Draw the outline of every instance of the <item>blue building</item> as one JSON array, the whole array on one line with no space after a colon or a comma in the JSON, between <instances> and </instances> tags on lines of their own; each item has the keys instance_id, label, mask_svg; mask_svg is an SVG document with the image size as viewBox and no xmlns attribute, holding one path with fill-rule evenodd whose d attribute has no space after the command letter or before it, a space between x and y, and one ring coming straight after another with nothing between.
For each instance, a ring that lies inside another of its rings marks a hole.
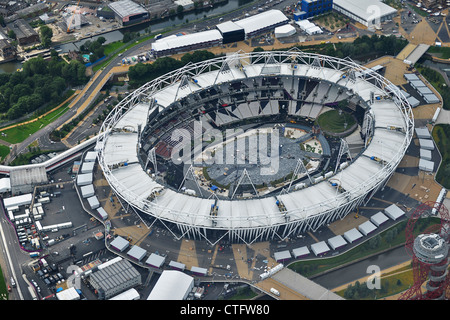
<instances>
[{"instance_id":1,"label":"blue building","mask_svg":"<svg viewBox=\"0 0 450 320\"><path fill-rule=\"evenodd\" d=\"M301 9L300 11L295 13L294 16L294 20L301 20L305 19L331 11L333 7L333 0L302 0L301 3Z\"/></svg>"}]
</instances>

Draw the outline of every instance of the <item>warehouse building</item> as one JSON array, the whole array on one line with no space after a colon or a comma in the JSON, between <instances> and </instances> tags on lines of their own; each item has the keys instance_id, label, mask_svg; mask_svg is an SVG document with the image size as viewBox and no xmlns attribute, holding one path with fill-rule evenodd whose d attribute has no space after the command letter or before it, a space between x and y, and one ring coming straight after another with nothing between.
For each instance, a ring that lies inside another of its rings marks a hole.
<instances>
[{"instance_id":1,"label":"warehouse building","mask_svg":"<svg viewBox=\"0 0 450 320\"><path fill-rule=\"evenodd\" d=\"M375 27L380 25L380 23L386 22L392 20L397 14L397 10L391 7L380 1L376 1L376 5L372 0L333 0L333 9L362 24L368 27Z\"/></svg>"},{"instance_id":2,"label":"warehouse building","mask_svg":"<svg viewBox=\"0 0 450 320\"><path fill-rule=\"evenodd\" d=\"M194 278L182 272L174 270L164 270L158 280L148 297L147 300L185 300L194 287Z\"/></svg>"},{"instance_id":3,"label":"warehouse building","mask_svg":"<svg viewBox=\"0 0 450 320\"><path fill-rule=\"evenodd\" d=\"M269 10L264 12L235 22L238 26L242 27L245 31L246 40L257 35L268 32L273 31L276 27L287 24L290 20L279 10Z\"/></svg>"},{"instance_id":4,"label":"warehouse building","mask_svg":"<svg viewBox=\"0 0 450 320\"><path fill-rule=\"evenodd\" d=\"M223 38L219 30L209 30L201 32L173 37L162 38L152 43L152 52L153 56L158 57L197 50L198 50L215 46L222 44Z\"/></svg>"},{"instance_id":5,"label":"warehouse building","mask_svg":"<svg viewBox=\"0 0 450 320\"><path fill-rule=\"evenodd\" d=\"M138 4L132 1L128 0L123 0L121 1L113 2L108 5L111 10L114 11L116 21L118 21L122 26L126 26L138 23L149 19L149 12L142 7Z\"/></svg>"},{"instance_id":6,"label":"warehouse building","mask_svg":"<svg viewBox=\"0 0 450 320\"><path fill-rule=\"evenodd\" d=\"M29 23L22 19L19 19L9 24L5 27L9 30L11 30L15 33L17 42L20 46L24 46L29 45L40 42L40 39L38 33L31 27Z\"/></svg>"},{"instance_id":7,"label":"warehouse building","mask_svg":"<svg viewBox=\"0 0 450 320\"><path fill-rule=\"evenodd\" d=\"M116 295L129 289L142 284L141 275L131 264L128 260L123 259L106 266L90 274L89 282L96 291L99 299L108 299Z\"/></svg>"}]
</instances>

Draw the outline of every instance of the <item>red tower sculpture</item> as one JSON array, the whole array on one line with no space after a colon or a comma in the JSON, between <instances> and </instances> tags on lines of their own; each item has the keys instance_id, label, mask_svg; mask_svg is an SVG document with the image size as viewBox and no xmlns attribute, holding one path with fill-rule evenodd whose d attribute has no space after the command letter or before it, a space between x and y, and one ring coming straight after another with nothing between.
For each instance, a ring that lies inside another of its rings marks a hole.
<instances>
[{"instance_id":1,"label":"red tower sculpture","mask_svg":"<svg viewBox=\"0 0 450 320\"><path fill-rule=\"evenodd\" d=\"M408 221L405 232L406 240L405 247L407 252L411 255L413 268L414 284L400 296L399 300L425 300L444 299L449 298L447 291L449 287L450 277L448 274L450 238L450 218L449 213L446 207L438 202L429 202L421 203L411 215ZM427 228L421 235L414 231L414 227L419 219L428 215L432 215L440 218L440 222Z\"/></svg>"}]
</instances>

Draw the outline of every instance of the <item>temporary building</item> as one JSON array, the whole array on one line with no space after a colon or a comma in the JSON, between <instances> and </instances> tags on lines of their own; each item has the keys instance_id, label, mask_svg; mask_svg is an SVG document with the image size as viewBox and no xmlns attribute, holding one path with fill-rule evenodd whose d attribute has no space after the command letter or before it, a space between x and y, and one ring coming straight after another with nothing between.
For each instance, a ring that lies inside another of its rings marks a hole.
<instances>
[{"instance_id":1,"label":"temporary building","mask_svg":"<svg viewBox=\"0 0 450 320\"><path fill-rule=\"evenodd\" d=\"M320 241L322 242L315 243L311 245L311 249L316 256L319 256L324 254L331 250L330 249L326 243L325 241Z\"/></svg>"},{"instance_id":2,"label":"temporary building","mask_svg":"<svg viewBox=\"0 0 450 320\"><path fill-rule=\"evenodd\" d=\"M378 227L389 220L389 218L381 212L378 212L370 218L370 221L375 225Z\"/></svg>"},{"instance_id":3,"label":"temporary building","mask_svg":"<svg viewBox=\"0 0 450 320\"><path fill-rule=\"evenodd\" d=\"M404 74L404 78L408 81L419 80L421 79L415 74L409 73L411 74Z\"/></svg>"},{"instance_id":4,"label":"temporary building","mask_svg":"<svg viewBox=\"0 0 450 320\"><path fill-rule=\"evenodd\" d=\"M374 4L373 0L333 0L333 9L345 15L350 18L359 22L368 27L391 20L397 15L397 10L378 0L376 3L377 10L371 10L370 6Z\"/></svg>"},{"instance_id":5,"label":"temporary building","mask_svg":"<svg viewBox=\"0 0 450 320\"><path fill-rule=\"evenodd\" d=\"M413 96L410 96L406 99L411 106L413 108L414 108L420 105L420 101Z\"/></svg>"},{"instance_id":6,"label":"temporary building","mask_svg":"<svg viewBox=\"0 0 450 320\"><path fill-rule=\"evenodd\" d=\"M295 22L299 27L302 31L306 31L306 30L315 26L316 25L308 20L300 20L302 21L297 21Z\"/></svg>"},{"instance_id":7,"label":"temporary building","mask_svg":"<svg viewBox=\"0 0 450 320\"><path fill-rule=\"evenodd\" d=\"M432 160L432 154L431 150L421 149L420 150L420 159L422 159L430 161Z\"/></svg>"},{"instance_id":8,"label":"temporary building","mask_svg":"<svg viewBox=\"0 0 450 320\"><path fill-rule=\"evenodd\" d=\"M205 268L198 267L196 266L192 266L190 270L193 274L200 276L206 276L208 274L208 270Z\"/></svg>"},{"instance_id":9,"label":"temporary building","mask_svg":"<svg viewBox=\"0 0 450 320\"><path fill-rule=\"evenodd\" d=\"M10 192L11 191L11 187L10 178L1 178L0 181L0 193Z\"/></svg>"},{"instance_id":10,"label":"temporary building","mask_svg":"<svg viewBox=\"0 0 450 320\"><path fill-rule=\"evenodd\" d=\"M344 233L344 238L350 243L352 243L358 240L364 236L355 228L352 229Z\"/></svg>"},{"instance_id":11,"label":"temporary building","mask_svg":"<svg viewBox=\"0 0 450 320\"><path fill-rule=\"evenodd\" d=\"M430 139L419 139L419 142L420 148L428 150L434 150L434 144L432 140Z\"/></svg>"},{"instance_id":12,"label":"temporary building","mask_svg":"<svg viewBox=\"0 0 450 320\"><path fill-rule=\"evenodd\" d=\"M308 256L310 253L310 252L307 246L303 246L303 247L293 249L292 252L295 259L296 257L296 259Z\"/></svg>"},{"instance_id":13,"label":"temporary building","mask_svg":"<svg viewBox=\"0 0 450 320\"><path fill-rule=\"evenodd\" d=\"M170 261L169 266L171 268L175 270L184 271L186 266L185 265L185 264L175 261Z\"/></svg>"},{"instance_id":14,"label":"temporary building","mask_svg":"<svg viewBox=\"0 0 450 320\"><path fill-rule=\"evenodd\" d=\"M185 300L194 287L194 278L182 272L175 270L164 270L158 280L153 289L148 296L147 300Z\"/></svg>"},{"instance_id":15,"label":"temporary building","mask_svg":"<svg viewBox=\"0 0 450 320\"><path fill-rule=\"evenodd\" d=\"M127 255L131 257L133 259L139 261L143 259L147 253L148 252L144 249L136 245L134 245L127 253Z\"/></svg>"},{"instance_id":16,"label":"temporary building","mask_svg":"<svg viewBox=\"0 0 450 320\"><path fill-rule=\"evenodd\" d=\"M92 197L87 198L87 200L92 210L93 209L97 209L100 205L100 204L97 197L96 196L92 196Z\"/></svg>"},{"instance_id":17,"label":"temporary building","mask_svg":"<svg viewBox=\"0 0 450 320\"><path fill-rule=\"evenodd\" d=\"M430 133L428 129L425 127L421 127L423 128L415 128L415 130L416 134L419 139L430 139L432 138Z\"/></svg>"},{"instance_id":18,"label":"temporary building","mask_svg":"<svg viewBox=\"0 0 450 320\"><path fill-rule=\"evenodd\" d=\"M305 30L305 31L308 35L312 35L319 34L323 33L322 29L318 26L314 26L312 27Z\"/></svg>"},{"instance_id":19,"label":"temporary building","mask_svg":"<svg viewBox=\"0 0 450 320\"><path fill-rule=\"evenodd\" d=\"M83 198L87 198L91 197L95 195L95 192L93 184L89 184L91 185L82 186L80 189L81 193Z\"/></svg>"},{"instance_id":20,"label":"temporary building","mask_svg":"<svg viewBox=\"0 0 450 320\"><path fill-rule=\"evenodd\" d=\"M5 198L3 199L4 205L6 210L10 209L9 208L18 206L27 205L31 204L33 196L31 193L21 195L7 198Z\"/></svg>"},{"instance_id":21,"label":"temporary building","mask_svg":"<svg viewBox=\"0 0 450 320\"><path fill-rule=\"evenodd\" d=\"M340 235L338 235L336 236L331 238L327 241L332 250L336 250L346 245L347 243L344 238Z\"/></svg>"},{"instance_id":22,"label":"temporary building","mask_svg":"<svg viewBox=\"0 0 450 320\"><path fill-rule=\"evenodd\" d=\"M286 260L288 260L292 258L290 253L289 250L285 250L285 251L276 252L274 253L274 257L277 262L282 262Z\"/></svg>"},{"instance_id":23,"label":"temporary building","mask_svg":"<svg viewBox=\"0 0 450 320\"><path fill-rule=\"evenodd\" d=\"M128 248L129 246L129 242L125 239L119 236L118 236L110 243L111 247L118 251L122 252Z\"/></svg>"},{"instance_id":24,"label":"temporary building","mask_svg":"<svg viewBox=\"0 0 450 320\"><path fill-rule=\"evenodd\" d=\"M272 10L268 10L259 14L254 15L235 22L238 26L242 27L245 31L245 34L247 39L258 34L274 30L275 27L289 23L289 19L284 15L282 11L273 9Z\"/></svg>"},{"instance_id":25,"label":"temporary building","mask_svg":"<svg viewBox=\"0 0 450 320\"><path fill-rule=\"evenodd\" d=\"M166 258L155 253L151 253L145 263L150 266L156 268L161 268L161 267L164 263Z\"/></svg>"},{"instance_id":26,"label":"temporary building","mask_svg":"<svg viewBox=\"0 0 450 320\"><path fill-rule=\"evenodd\" d=\"M82 175L84 173L92 173L94 169L95 162L84 162L81 167L81 171Z\"/></svg>"},{"instance_id":27,"label":"temporary building","mask_svg":"<svg viewBox=\"0 0 450 320\"><path fill-rule=\"evenodd\" d=\"M86 153L84 160L84 162L95 162L97 157L97 152L93 151L90 151Z\"/></svg>"},{"instance_id":28,"label":"temporary building","mask_svg":"<svg viewBox=\"0 0 450 320\"><path fill-rule=\"evenodd\" d=\"M125 291L109 299L110 300L139 300L140 298L140 296L137 290L133 288L130 289Z\"/></svg>"},{"instance_id":29,"label":"temporary building","mask_svg":"<svg viewBox=\"0 0 450 320\"><path fill-rule=\"evenodd\" d=\"M99 207L98 209L97 207L97 213L102 220L106 220L108 218L108 214L106 212L103 207Z\"/></svg>"},{"instance_id":30,"label":"temporary building","mask_svg":"<svg viewBox=\"0 0 450 320\"><path fill-rule=\"evenodd\" d=\"M396 220L401 217L405 215L405 212L396 205L394 204L391 205L385 209L384 208L384 213L390 218L395 221Z\"/></svg>"},{"instance_id":31,"label":"temporary building","mask_svg":"<svg viewBox=\"0 0 450 320\"><path fill-rule=\"evenodd\" d=\"M423 171L432 172L434 169L434 162L427 160L423 159L420 159L419 162L419 169Z\"/></svg>"},{"instance_id":32,"label":"temporary building","mask_svg":"<svg viewBox=\"0 0 450 320\"><path fill-rule=\"evenodd\" d=\"M423 94L423 97L425 101L429 104L438 103L440 102L439 98L434 94L433 93L429 93L427 94Z\"/></svg>"},{"instance_id":33,"label":"temporary building","mask_svg":"<svg viewBox=\"0 0 450 320\"><path fill-rule=\"evenodd\" d=\"M369 221L367 221L358 226L358 230L365 236L369 235L371 232L375 231L377 227L371 222Z\"/></svg>"},{"instance_id":34,"label":"temporary building","mask_svg":"<svg viewBox=\"0 0 450 320\"><path fill-rule=\"evenodd\" d=\"M78 174L77 179L77 185L79 186L83 186L94 183L93 182L93 174L91 173L87 173L83 174Z\"/></svg>"},{"instance_id":35,"label":"temporary building","mask_svg":"<svg viewBox=\"0 0 450 320\"><path fill-rule=\"evenodd\" d=\"M279 27L276 27L274 33L275 31L275 37L278 38L288 37L295 34L296 32L296 31L295 27L289 24L284 25Z\"/></svg>"},{"instance_id":36,"label":"temporary building","mask_svg":"<svg viewBox=\"0 0 450 320\"><path fill-rule=\"evenodd\" d=\"M71 287L69 288L56 293L56 296L58 300L79 300L80 298L80 296L75 287Z\"/></svg>"}]
</instances>

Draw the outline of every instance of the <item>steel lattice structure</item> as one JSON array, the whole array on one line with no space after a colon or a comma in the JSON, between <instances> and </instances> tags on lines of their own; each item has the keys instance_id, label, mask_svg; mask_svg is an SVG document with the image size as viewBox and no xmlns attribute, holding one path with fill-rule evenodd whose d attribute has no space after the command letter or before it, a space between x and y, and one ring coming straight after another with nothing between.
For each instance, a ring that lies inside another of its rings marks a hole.
<instances>
[{"instance_id":1,"label":"steel lattice structure","mask_svg":"<svg viewBox=\"0 0 450 320\"><path fill-rule=\"evenodd\" d=\"M237 53L186 66L157 78L131 93L116 106L103 122L97 142L99 164L110 186L125 207L147 215L162 223L178 239L185 237L204 239L211 243L216 243L227 236L228 240L249 243L273 239L282 240L309 230L316 230L323 225L342 218L359 206L368 202L373 195L386 184L403 157L413 137L414 122L411 107L401 92L388 80L377 73L355 63L350 59L342 59L294 50L283 52ZM153 180L145 171L137 155L142 145L140 139L152 121L150 114L157 112L176 112L187 111L192 113L207 100L198 97L197 93L225 83L238 80L247 81L262 77L276 77L285 81L284 86L299 79L309 79L340 88L365 108L372 127L363 152L349 163L347 167L336 172L341 182L339 190L330 186L326 178L302 190L291 191L282 195L256 199L231 201L212 199L202 199L175 192ZM181 107L180 100L186 97L196 97L195 105ZM137 181L127 181L133 175ZM283 207L274 204L283 202ZM124 151L121 157L120 150Z\"/></svg>"},{"instance_id":2,"label":"steel lattice structure","mask_svg":"<svg viewBox=\"0 0 450 320\"><path fill-rule=\"evenodd\" d=\"M411 215L408 221L405 232L406 239L405 248L412 259L414 283L411 287L400 296L399 300L422 300L445 299L450 281L450 277L447 270L449 263L448 251L450 228L450 216L446 207L440 203L431 201L420 204ZM436 211L436 215L440 217L440 224L433 225L415 238L414 229L417 222L421 217L430 215L432 211ZM425 292L422 290L424 283L428 280Z\"/></svg>"}]
</instances>

